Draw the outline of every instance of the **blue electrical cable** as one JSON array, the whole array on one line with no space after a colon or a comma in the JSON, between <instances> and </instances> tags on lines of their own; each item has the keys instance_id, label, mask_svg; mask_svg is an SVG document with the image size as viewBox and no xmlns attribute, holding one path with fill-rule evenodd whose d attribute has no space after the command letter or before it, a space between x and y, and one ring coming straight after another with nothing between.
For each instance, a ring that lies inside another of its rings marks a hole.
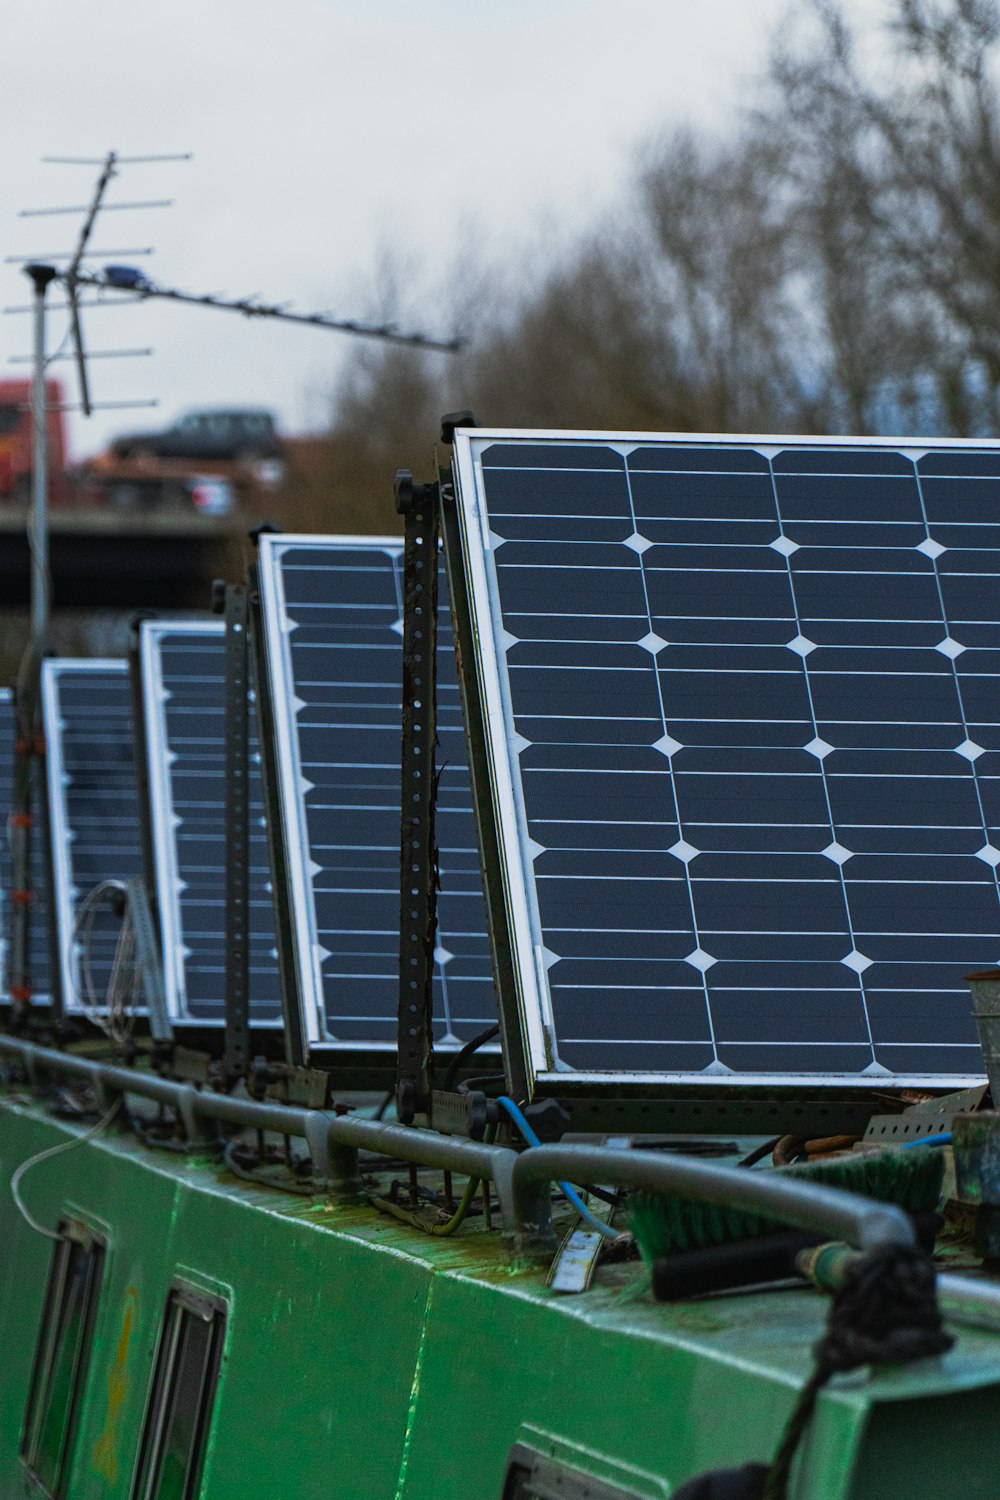
<instances>
[{"instance_id":1,"label":"blue electrical cable","mask_svg":"<svg viewBox=\"0 0 1000 1500\"><path fill-rule=\"evenodd\" d=\"M595 1216L584 1203L573 1187L568 1182L558 1182L559 1189L584 1220L595 1230L608 1239L617 1239L619 1232ZM508 1096L500 1096L497 1101L507 1112L530 1147L538 1147L541 1143L537 1135L518 1106Z\"/></svg>"},{"instance_id":2,"label":"blue electrical cable","mask_svg":"<svg viewBox=\"0 0 1000 1500\"><path fill-rule=\"evenodd\" d=\"M909 1140L899 1143L899 1149L906 1149L923 1146L938 1147L952 1144L952 1133L945 1132Z\"/></svg>"}]
</instances>

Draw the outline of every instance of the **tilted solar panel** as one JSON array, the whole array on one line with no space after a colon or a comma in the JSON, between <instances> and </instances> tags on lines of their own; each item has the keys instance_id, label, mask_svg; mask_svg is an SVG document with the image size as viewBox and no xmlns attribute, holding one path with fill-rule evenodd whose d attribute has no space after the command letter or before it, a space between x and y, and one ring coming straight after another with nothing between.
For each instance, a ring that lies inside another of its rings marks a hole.
<instances>
[{"instance_id":1,"label":"tilted solar panel","mask_svg":"<svg viewBox=\"0 0 1000 1500\"><path fill-rule=\"evenodd\" d=\"M59 958L59 995L64 1014L80 1014L91 1004L104 1004L121 926L105 903L96 914L88 946L92 993L87 984L87 970L75 932L80 903L104 880L123 880L142 874L128 673L125 661L50 659L42 667L42 704L47 753L49 826Z\"/></svg>"},{"instance_id":2,"label":"tilted solar panel","mask_svg":"<svg viewBox=\"0 0 1000 1500\"><path fill-rule=\"evenodd\" d=\"M164 976L168 1013L177 1024L223 1024L226 965L225 888L226 884L225 693L225 626L220 620L176 622L146 620L138 629L157 904L163 944ZM249 999L251 1023L276 1025L281 1021L281 999L256 717L251 701L249 725Z\"/></svg>"},{"instance_id":3,"label":"tilted solar panel","mask_svg":"<svg viewBox=\"0 0 1000 1500\"><path fill-rule=\"evenodd\" d=\"M0 1003L8 1003L10 996L10 938L11 934L13 873L8 827L14 801L16 719L12 693L7 689L0 689L0 832ZM32 898L29 931L30 973L33 1001L44 1004L49 1002L48 913L43 856L40 841L41 822L37 805L34 810L36 821L31 834Z\"/></svg>"},{"instance_id":4,"label":"tilted solar panel","mask_svg":"<svg viewBox=\"0 0 1000 1500\"><path fill-rule=\"evenodd\" d=\"M396 1045L399 925L402 542L394 539L264 535L260 539L260 586L269 693L273 708L282 840L290 885L295 970L305 1041L310 1053L354 1049L392 1052ZM440 619L438 696L441 775L437 821L441 874L435 984L435 1044L452 1049L497 1019L457 682L445 604Z\"/></svg>"},{"instance_id":5,"label":"tilted solar panel","mask_svg":"<svg viewBox=\"0 0 1000 1500\"><path fill-rule=\"evenodd\" d=\"M465 431L455 440L464 591L474 622L478 679L489 723L490 780L517 985L511 1002L530 1080L542 1089L566 1080L630 1086L653 1082L957 1085L984 1072L963 975L1000 959L1000 701L1000 446Z\"/></svg>"}]
</instances>

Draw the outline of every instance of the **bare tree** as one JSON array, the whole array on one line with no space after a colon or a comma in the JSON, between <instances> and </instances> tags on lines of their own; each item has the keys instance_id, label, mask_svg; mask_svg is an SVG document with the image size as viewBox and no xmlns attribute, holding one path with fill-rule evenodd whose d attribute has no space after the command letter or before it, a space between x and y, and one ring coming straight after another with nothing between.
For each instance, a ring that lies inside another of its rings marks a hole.
<instances>
[{"instance_id":1,"label":"bare tree","mask_svg":"<svg viewBox=\"0 0 1000 1500\"><path fill-rule=\"evenodd\" d=\"M380 530L394 523L387 505L392 473L403 462L426 472L439 414L452 406L470 407L491 424L691 431L784 431L870 434L910 430L969 436L996 432L1000 418L1000 139L996 74L1000 21L996 0L893 0L871 65L839 0L800 0L791 13L801 24L783 28L754 109L736 119L720 139L690 130L668 132L644 146L616 211L580 242L522 280L466 255L465 301L451 304L474 336L469 352L451 363L394 349L366 351L337 387L327 469L308 506L314 522Z\"/></svg>"},{"instance_id":2,"label":"bare tree","mask_svg":"<svg viewBox=\"0 0 1000 1500\"><path fill-rule=\"evenodd\" d=\"M890 415L906 414L944 432L962 435L995 430L1000 369L1000 149L996 63L1000 16L993 0L894 0L886 30L891 50L887 85L859 62L857 39L836 0L811 0L809 11L816 30L804 46L785 45L775 56L771 75L778 99L772 115L787 124L800 211L799 240L806 274L823 306L834 387L854 428L875 431Z\"/></svg>"}]
</instances>

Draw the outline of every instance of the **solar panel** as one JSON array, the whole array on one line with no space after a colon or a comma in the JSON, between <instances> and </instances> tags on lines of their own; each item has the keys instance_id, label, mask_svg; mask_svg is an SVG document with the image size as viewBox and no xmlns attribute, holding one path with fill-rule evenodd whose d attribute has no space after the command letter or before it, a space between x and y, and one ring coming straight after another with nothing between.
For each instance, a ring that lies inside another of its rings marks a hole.
<instances>
[{"instance_id":1,"label":"solar panel","mask_svg":"<svg viewBox=\"0 0 1000 1500\"><path fill-rule=\"evenodd\" d=\"M103 880L122 880L142 874L127 664L123 661L50 659L42 667L42 704L47 753L49 829L59 961L59 991L64 1014L82 1014L91 1002L74 927L81 901ZM104 904L95 917L89 947L94 1003L103 1003L111 973L121 924Z\"/></svg>"},{"instance_id":2,"label":"solar panel","mask_svg":"<svg viewBox=\"0 0 1000 1500\"><path fill-rule=\"evenodd\" d=\"M139 649L157 904L163 945L164 979L168 1012L176 1024L224 1024L226 834L225 751L226 722L225 627L221 620L172 622L147 620L140 625ZM251 701L249 728L249 999L251 1024L278 1024L281 1020L281 999L256 717Z\"/></svg>"},{"instance_id":3,"label":"solar panel","mask_svg":"<svg viewBox=\"0 0 1000 1500\"><path fill-rule=\"evenodd\" d=\"M294 970L305 1042L311 1054L396 1049L399 923L402 542L394 538L281 536L260 537L260 590L269 698L272 704L281 838L289 878ZM441 774L437 822L441 880L434 988L436 1046L453 1049L497 1020L479 862L447 606L440 616L438 701Z\"/></svg>"},{"instance_id":4,"label":"solar panel","mask_svg":"<svg viewBox=\"0 0 1000 1500\"><path fill-rule=\"evenodd\" d=\"M497 836L515 982L509 1005L530 1086L688 1084L956 1085L982 1077L983 1066L963 975L1000 959L1000 720L995 683L1000 656L1000 445L467 432L455 440L462 571L454 586L471 611L475 658L468 671L486 712L490 778L480 803Z\"/></svg>"},{"instance_id":5,"label":"solar panel","mask_svg":"<svg viewBox=\"0 0 1000 1500\"><path fill-rule=\"evenodd\" d=\"M0 839L0 1004L9 1002L11 921L13 910L10 898L13 887L13 872L8 834L8 822L13 810L14 792L16 718L12 692L0 688L0 824L2 828ZM33 897L29 928L30 971L32 984L32 999L39 1003L49 1003L48 954L48 912L43 857L36 823L31 844Z\"/></svg>"}]
</instances>

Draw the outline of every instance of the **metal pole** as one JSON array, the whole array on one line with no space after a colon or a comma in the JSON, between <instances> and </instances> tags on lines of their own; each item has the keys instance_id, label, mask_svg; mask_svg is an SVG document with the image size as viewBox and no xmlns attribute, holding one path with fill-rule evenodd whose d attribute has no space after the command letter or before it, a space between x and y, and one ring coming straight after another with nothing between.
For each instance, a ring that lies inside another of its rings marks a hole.
<instances>
[{"instance_id":1,"label":"metal pole","mask_svg":"<svg viewBox=\"0 0 1000 1500\"><path fill-rule=\"evenodd\" d=\"M34 360L32 398L33 444L31 509L27 526L31 559L31 606L30 635L18 680L14 804L11 817L12 905L10 995L17 1014L24 1019L32 996L29 939L32 901L32 842L36 796L35 758L42 753L39 693L41 663L48 645L50 599L48 545L48 433L47 429L45 307L46 292L57 273L52 266L33 264L24 267L35 287Z\"/></svg>"},{"instance_id":2,"label":"metal pole","mask_svg":"<svg viewBox=\"0 0 1000 1500\"><path fill-rule=\"evenodd\" d=\"M49 616L48 503L48 443L46 391L45 302L47 287L56 275L55 267L33 264L26 267L26 272L33 280L35 289L34 345L33 352L34 364L32 397L33 441L31 535L31 642L37 671L47 645Z\"/></svg>"},{"instance_id":3,"label":"metal pole","mask_svg":"<svg viewBox=\"0 0 1000 1500\"><path fill-rule=\"evenodd\" d=\"M83 414L89 417L92 411L86 361L76 288L76 278L94 223L101 208L104 194L115 173L116 152L108 153L83 225L72 260L64 275L66 293L69 300L74 349Z\"/></svg>"}]
</instances>

